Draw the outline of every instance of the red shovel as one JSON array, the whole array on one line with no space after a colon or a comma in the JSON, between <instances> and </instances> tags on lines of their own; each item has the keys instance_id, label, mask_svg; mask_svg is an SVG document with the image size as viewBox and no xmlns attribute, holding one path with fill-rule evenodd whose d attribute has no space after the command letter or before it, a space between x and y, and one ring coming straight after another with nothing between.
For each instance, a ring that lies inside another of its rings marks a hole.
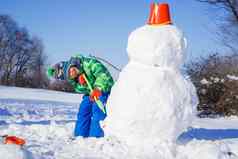
<instances>
[{"instance_id":1,"label":"red shovel","mask_svg":"<svg viewBox=\"0 0 238 159\"><path fill-rule=\"evenodd\" d=\"M23 139L15 136L11 136L6 135L2 136L3 140L3 143L6 144L13 144L21 146L22 146L27 142Z\"/></svg>"}]
</instances>

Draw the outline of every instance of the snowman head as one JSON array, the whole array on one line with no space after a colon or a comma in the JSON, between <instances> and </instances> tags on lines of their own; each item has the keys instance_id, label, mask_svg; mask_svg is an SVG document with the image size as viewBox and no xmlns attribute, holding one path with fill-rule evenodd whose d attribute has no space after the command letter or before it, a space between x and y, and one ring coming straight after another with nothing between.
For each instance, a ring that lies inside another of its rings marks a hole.
<instances>
[{"instance_id":1,"label":"snowman head","mask_svg":"<svg viewBox=\"0 0 238 159\"><path fill-rule=\"evenodd\" d=\"M151 66L167 67L171 67L175 69L180 67L184 60L185 56L186 40L183 35L181 31L175 26L171 24L170 18L166 21L161 21L159 17L158 20L155 18L154 19L150 17L148 24L137 29L130 34L128 41L127 51L130 60L145 64ZM159 12L159 9L155 10L155 9L151 12ZM159 13L155 15L164 15Z\"/></svg>"}]
</instances>

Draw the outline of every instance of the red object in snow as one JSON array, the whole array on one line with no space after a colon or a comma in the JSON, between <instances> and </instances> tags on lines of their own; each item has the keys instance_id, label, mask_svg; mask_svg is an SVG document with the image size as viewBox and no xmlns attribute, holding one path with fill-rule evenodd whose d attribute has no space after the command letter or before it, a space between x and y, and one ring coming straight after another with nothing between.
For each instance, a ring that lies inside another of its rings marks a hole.
<instances>
[{"instance_id":1,"label":"red object in snow","mask_svg":"<svg viewBox=\"0 0 238 159\"><path fill-rule=\"evenodd\" d=\"M22 146L26 143L24 139L14 136L7 136L3 137L4 139L4 144L14 144Z\"/></svg>"}]
</instances>

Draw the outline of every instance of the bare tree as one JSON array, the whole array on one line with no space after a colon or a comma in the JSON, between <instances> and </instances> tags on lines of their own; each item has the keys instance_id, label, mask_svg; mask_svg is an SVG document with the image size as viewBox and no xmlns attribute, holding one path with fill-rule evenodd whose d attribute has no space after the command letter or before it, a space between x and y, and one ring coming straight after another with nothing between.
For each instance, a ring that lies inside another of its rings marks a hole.
<instances>
[{"instance_id":1,"label":"bare tree","mask_svg":"<svg viewBox=\"0 0 238 159\"><path fill-rule=\"evenodd\" d=\"M35 37L31 40L33 41L33 46L34 46L31 52L32 52L32 56L31 61L29 64L30 69L31 67L29 74L31 74L32 78L34 82L34 84L32 84L36 87L46 87L48 84L48 79L45 72L46 72L46 68L45 68L47 56L44 53L44 47L42 42L39 38Z\"/></svg>"},{"instance_id":2,"label":"bare tree","mask_svg":"<svg viewBox=\"0 0 238 159\"><path fill-rule=\"evenodd\" d=\"M225 46L231 49L232 51L237 52L238 50L238 0L195 0L204 3L206 3L214 7L218 10L219 14L219 18L215 17L212 18L214 19L218 19L218 23L217 23L220 29L220 31L221 32L217 33L219 39L222 43ZM213 16L218 16L216 15L215 15Z\"/></svg>"},{"instance_id":3,"label":"bare tree","mask_svg":"<svg viewBox=\"0 0 238 159\"><path fill-rule=\"evenodd\" d=\"M199 99L198 109L201 113L202 116L206 114L212 113L212 114L216 113L226 115L238 115L238 109L237 105L238 101L238 82L235 77L238 77L238 54L234 54L222 56L217 53L207 56L206 58L202 56L199 60L190 62L190 64L186 66L187 71L196 87Z\"/></svg>"},{"instance_id":4,"label":"bare tree","mask_svg":"<svg viewBox=\"0 0 238 159\"><path fill-rule=\"evenodd\" d=\"M43 75L44 61L46 60L46 56L44 54L44 50L43 43L38 38L30 36L26 28L19 27L15 21L11 17L7 15L0 15L0 71L1 83L6 85L27 86L25 85L36 87L41 87L41 78L44 74Z\"/></svg>"}]
</instances>

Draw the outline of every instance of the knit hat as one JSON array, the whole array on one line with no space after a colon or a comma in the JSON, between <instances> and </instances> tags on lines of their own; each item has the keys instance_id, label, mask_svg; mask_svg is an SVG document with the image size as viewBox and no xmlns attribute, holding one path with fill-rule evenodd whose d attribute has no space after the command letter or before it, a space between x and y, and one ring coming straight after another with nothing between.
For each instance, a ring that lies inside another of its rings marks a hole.
<instances>
[{"instance_id":1,"label":"knit hat","mask_svg":"<svg viewBox=\"0 0 238 159\"><path fill-rule=\"evenodd\" d=\"M67 62L63 61L62 61L58 63L57 63L53 66L49 68L48 67L47 73L48 77L54 77L55 79L62 80L66 80L65 71L67 68Z\"/></svg>"}]
</instances>

